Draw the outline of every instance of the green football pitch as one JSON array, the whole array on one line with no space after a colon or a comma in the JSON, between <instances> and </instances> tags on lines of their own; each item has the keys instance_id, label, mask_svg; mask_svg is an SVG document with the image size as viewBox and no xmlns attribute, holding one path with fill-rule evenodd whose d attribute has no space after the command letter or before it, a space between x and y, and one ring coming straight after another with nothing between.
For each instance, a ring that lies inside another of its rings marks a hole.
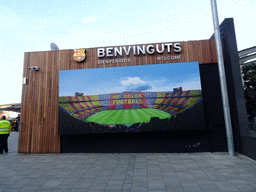
<instances>
[{"instance_id":1,"label":"green football pitch","mask_svg":"<svg viewBox=\"0 0 256 192\"><path fill-rule=\"evenodd\" d=\"M165 112L157 109L149 108L144 108L142 109L127 109L109 110L105 110L86 118L85 122L94 122L98 124L106 125L110 125L125 124L125 125L130 124L141 123L150 121L151 117L159 117L159 119L171 118L171 114Z\"/></svg>"}]
</instances>

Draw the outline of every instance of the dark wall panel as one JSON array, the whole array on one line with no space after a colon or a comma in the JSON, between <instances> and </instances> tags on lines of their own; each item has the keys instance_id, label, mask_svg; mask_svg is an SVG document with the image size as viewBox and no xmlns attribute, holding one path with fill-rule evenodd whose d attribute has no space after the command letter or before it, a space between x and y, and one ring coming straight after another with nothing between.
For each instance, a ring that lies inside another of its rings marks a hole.
<instances>
[{"instance_id":1,"label":"dark wall panel","mask_svg":"<svg viewBox=\"0 0 256 192\"><path fill-rule=\"evenodd\" d=\"M236 37L235 33L234 22L233 18L227 18L221 23L220 27L220 31L222 42L223 51L227 85L229 100L231 119L234 137L235 146L236 150L242 153L243 149L242 148L241 137L247 137L250 135L247 117L246 112L244 95L240 69L239 63L239 59L237 49ZM214 40L214 35L210 38Z\"/></svg>"}]
</instances>

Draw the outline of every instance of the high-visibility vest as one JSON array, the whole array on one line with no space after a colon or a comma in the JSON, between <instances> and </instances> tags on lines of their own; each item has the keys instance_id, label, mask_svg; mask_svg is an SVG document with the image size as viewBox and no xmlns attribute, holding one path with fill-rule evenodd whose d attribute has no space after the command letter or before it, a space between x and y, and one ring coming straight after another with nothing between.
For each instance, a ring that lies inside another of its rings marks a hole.
<instances>
[{"instance_id":1,"label":"high-visibility vest","mask_svg":"<svg viewBox=\"0 0 256 192\"><path fill-rule=\"evenodd\" d=\"M11 128L11 123L9 121L5 120L1 120L0 123L0 134L10 134Z\"/></svg>"}]
</instances>

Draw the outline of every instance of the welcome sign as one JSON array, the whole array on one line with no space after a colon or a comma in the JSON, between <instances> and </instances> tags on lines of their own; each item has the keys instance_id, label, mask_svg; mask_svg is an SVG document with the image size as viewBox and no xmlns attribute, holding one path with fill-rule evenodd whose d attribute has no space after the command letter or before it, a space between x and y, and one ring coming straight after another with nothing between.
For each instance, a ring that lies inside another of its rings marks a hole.
<instances>
[{"instance_id":1,"label":"welcome sign","mask_svg":"<svg viewBox=\"0 0 256 192\"><path fill-rule=\"evenodd\" d=\"M120 47L115 47L103 48L99 48L97 49L97 53L98 57L110 57L123 56L123 53L127 56L131 55L129 54L138 55L143 54L145 55L146 53L151 55L152 54L156 53L160 54L167 50L168 53L174 52L175 53L180 53L182 49L180 43L164 43L166 44L146 45L148 46L144 45L140 46L139 45L135 46L131 46L125 47L126 46Z\"/></svg>"},{"instance_id":2,"label":"welcome sign","mask_svg":"<svg viewBox=\"0 0 256 192\"><path fill-rule=\"evenodd\" d=\"M158 55L157 60L161 61L168 60L181 60L182 58L181 56L182 48L180 43L161 43L163 44L158 44L140 45L112 47L102 48L97 48L98 65L99 64L105 64L126 63L130 63L131 61L131 56L138 56L145 55L143 56L150 55L154 55L154 54ZM163 55L164 53L168 54L164 57Z\"/></svg>"}]
</instances>

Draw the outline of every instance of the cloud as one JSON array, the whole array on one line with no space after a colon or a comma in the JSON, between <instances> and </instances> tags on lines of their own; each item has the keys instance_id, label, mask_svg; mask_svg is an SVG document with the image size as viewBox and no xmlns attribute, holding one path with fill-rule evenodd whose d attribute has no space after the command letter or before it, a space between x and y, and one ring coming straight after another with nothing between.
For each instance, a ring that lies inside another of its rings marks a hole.
<instances>
[{"instance_id":1,"label":"cloud","mask_svg":"<svg viewBox=\"0 0 256 192\"><path fill-rule=\"evenodd\" d=\"M146 82L142 80L138 77L130 78L132 77L128 77L124 80L121 80L121 84L124 86L131 85L146 84Z\"/></svg>"},{"instance_id":2,"label":"cloud","mask_svg":"<svg viewBox=\"0 0 256 192\"><path fill-rule=\"evenodd\" d=\"M120 83L124 86L126 91L141 91L150 90L152 87L149 83L142 80L138 77L128 77L125 79L120 81Z\"/></svg>"},{"instance_id":3,"label":"cloud","mask_svg":"<svg viewBox=\"0 0 256 192\"><path fill-rule=\"evenodd\" d=\"M82 21L82 23L88 23L97 21L98 20L94 17L84 17Z\"/></svg>"}]
</instances>

